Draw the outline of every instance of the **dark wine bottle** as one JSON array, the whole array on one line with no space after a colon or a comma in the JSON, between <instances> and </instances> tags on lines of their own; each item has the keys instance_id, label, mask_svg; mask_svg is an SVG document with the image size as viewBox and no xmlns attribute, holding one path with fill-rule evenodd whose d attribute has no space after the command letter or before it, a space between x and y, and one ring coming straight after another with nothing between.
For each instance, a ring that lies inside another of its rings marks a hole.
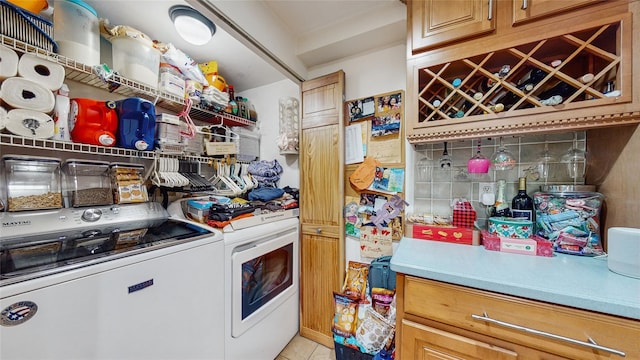
<instances>
[{"instance_id":1,"label":"dark wine bottle","mask_svg":"<svg viewBox=\"0 0 640 360\"><path fill-rule=\"evenodd\" d=\"M498 181L498 189L495 203L491 213L491 217L512 217L511 210L510 211L509 205L506 201L505 192L506 182L503 178Z\"/></svg>"},{"instance_id":2,"label":"dark wine bottle","mask_svg":"<svg viewBox=\"0 0 640 360\"><path fill-rule=\"evenodd\" d=\"M576 89L571 86L563 81L561 81L552 87L540 93L538 97L542 100L550 99L552 96L560 96L565 99L572 95L576 90Z\"/></svg>"},{"instance_id":3,"label":"dark wine bottle","mask_svg":"<svg viewBox=\"0 0 640 360\"><path fill-rule=\"evenodd\" d=\"M511 210L513 218L525 218L528 220L533 221L534 216L533 205L533 201L531 197L527 194L526 189L526 177L519 177L519 189L517 194L512 200Z\"/></svg>"},{"instance_id":4,"label":"dark wine bottle","mask_svg":"<svg viewBox=\"0 0 640 360\"><path fill-rule=\"evenodd\" d=\"M539 82L548 74L546 72L538 68L534 68L523 77L518 83L518 89L524 92L530 92L535 86Z\"/></svg>"},{"instance_id":5,"label":"dark wine bottle","mask_svg":"<svg viewBox=\"0 0 640 360\"><path fill-rule=\"evenodd\" d=\"M517 88L524 93L531 92L537 83L541 81L547 74L546 72L538 68L534 68L528 72L518 81ZM520 96L510 91L509 90L502 100L502 102L507 110L511 108L519 99L520 101Z\"/></svg>"}]
</instances>

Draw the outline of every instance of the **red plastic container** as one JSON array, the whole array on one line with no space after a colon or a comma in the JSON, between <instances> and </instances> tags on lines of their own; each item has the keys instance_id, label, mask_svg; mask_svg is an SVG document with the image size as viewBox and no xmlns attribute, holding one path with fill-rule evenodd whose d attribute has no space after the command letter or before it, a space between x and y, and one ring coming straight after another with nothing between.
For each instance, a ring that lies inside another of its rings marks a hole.
<instances>
[{"instance_id":1,"label":"red plastic container","mask_svg":"<svg viewBox=\"0 0 640 360\"><path fill-rule=\"evenodd\" d=\"M71 138L73 142L104 146L114 146L116 143L116 135L118 124L118 118L116 110L116 102L112 101L101 101L90 99L74 98L70 100L69 125Z\"/></svg>"}]
</instances>

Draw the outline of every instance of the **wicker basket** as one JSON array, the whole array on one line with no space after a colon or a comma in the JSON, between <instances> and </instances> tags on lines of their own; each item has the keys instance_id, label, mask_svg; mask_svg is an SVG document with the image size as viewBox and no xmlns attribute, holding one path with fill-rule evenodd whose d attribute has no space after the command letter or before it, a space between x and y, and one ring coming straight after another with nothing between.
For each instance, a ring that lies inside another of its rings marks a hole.
<instances>
[{"instance_id":1,"label":"wicker basket","mask_svg":"<svg viewBox=\"0 0 640 360\"><path fill-rule=\"evenodd\" d=\"M53 39L53 24L49 21L39 17L4 0L0 0L0 34L4 35L13 39L21 41L38 48L53 52L57 52L57 45Z\"/></svg>"}]
</instances>

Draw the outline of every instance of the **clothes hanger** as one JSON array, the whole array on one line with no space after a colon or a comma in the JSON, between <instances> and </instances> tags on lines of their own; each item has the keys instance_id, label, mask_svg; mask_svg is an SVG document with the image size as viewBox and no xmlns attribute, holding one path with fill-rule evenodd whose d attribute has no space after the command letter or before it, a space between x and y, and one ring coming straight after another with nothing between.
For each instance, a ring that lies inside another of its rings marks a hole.
<instances>
[{"instance_id":1,"label":"clothes hanger","mask_svg":"<svg viewBox=\"0 0 640 360\"><path fill-rule=\"evenodd\" d=\"M216 174L209 180L212 184L215 189L215 193L218 195L229 196L237 196L241 194L242 190L228 176L228 165L222 162L222 160L218 160L214 163L216 168Z\"/></svg>"}]
</instances>

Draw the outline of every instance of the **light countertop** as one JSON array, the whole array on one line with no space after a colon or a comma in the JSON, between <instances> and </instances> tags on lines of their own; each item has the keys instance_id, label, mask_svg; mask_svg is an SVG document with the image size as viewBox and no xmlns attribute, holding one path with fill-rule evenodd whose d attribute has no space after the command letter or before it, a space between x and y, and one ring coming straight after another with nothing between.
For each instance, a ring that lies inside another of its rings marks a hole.
<instances>
[{"instance_id":1,"label":"light countertop","mask_svg":"<svg viewBox=\"0 0 640 360\"><path fill-rule=\"evenodd\" d=\"M483 246L474 246L408 238L404 237L401 241L391 260L391 269L397 272L429 279L500 293L640 320L640 280L614 273L608 269L606 257L594 258L554 253L553 257L534 256L485 250Z\"/></svg>"}]
</instances>

